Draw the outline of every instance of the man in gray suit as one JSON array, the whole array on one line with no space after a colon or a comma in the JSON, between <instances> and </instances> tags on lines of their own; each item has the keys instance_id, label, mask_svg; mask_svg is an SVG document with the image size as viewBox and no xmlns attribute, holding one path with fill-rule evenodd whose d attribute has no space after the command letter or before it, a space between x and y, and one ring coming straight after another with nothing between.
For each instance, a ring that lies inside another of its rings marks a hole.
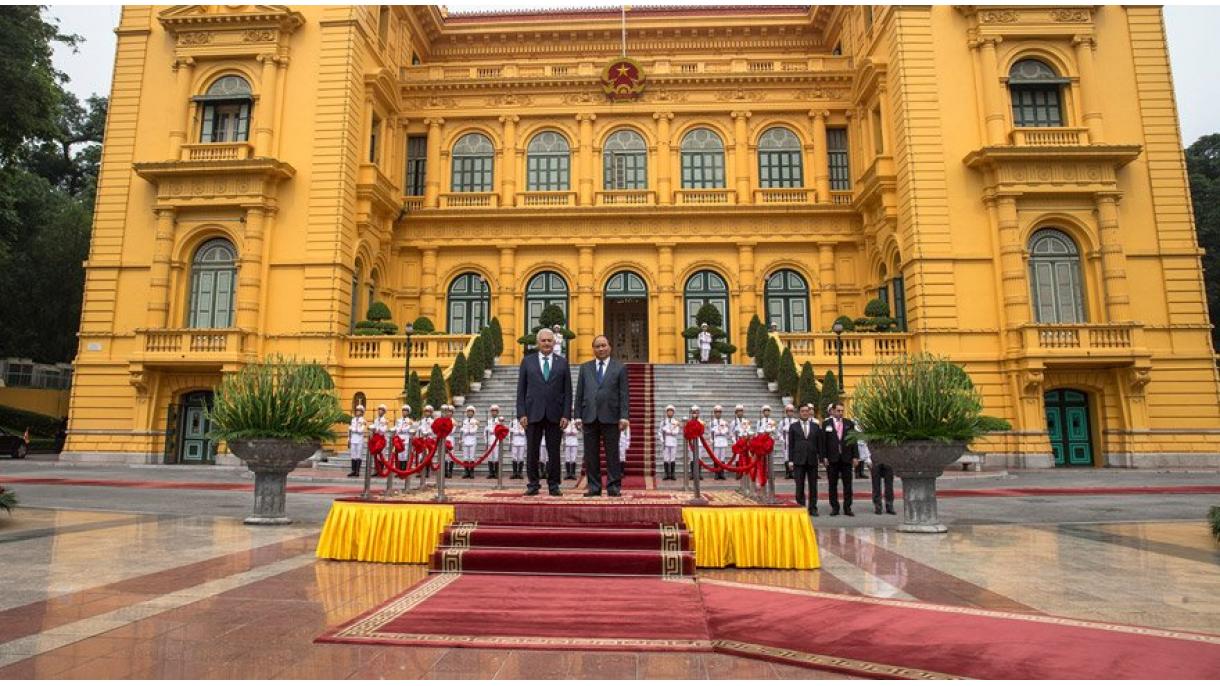
<instances>
[{"instance_id":1,"label":"man in gray suit","mask_svg":"<svg viewBox=\"0 0 1220 686\"><path fill-rule=\"evenodd\" d=\"M584 495L588 497L600 496L602 487L599 450L603 445L609 474L606 489L610 497L619 497L623 470L619 455L619 433L629 426L628 416L629 402L628 376L623 364L610 358L611 346L606 335L599 335L593 339L593 349L596 359L581 364L576 390L574 415L582 426L588 487Z\"/></svg>"}]
</instances>

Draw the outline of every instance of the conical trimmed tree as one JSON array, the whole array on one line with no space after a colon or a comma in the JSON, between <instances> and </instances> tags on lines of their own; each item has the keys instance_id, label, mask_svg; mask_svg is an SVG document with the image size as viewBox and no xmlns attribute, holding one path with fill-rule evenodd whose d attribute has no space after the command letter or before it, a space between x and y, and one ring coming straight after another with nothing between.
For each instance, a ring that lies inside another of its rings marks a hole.
<instances>
[{"instance_id":1,"label":"conical trimmed tree","mask_svg":"<svg viewBox=\"0 0 1220 686\"><path fill-rule=\"evenodd\" d=\"M811 362L805 362L802 366L797 387L796 402L798 406L806 404L811 404L816 408L820 400L817 385L815 373Z\"/></svg>"},{"instance_id":2,"label":"conical trimmed tree","mask_svg":"<svg viewBox=\"0 0 1220 686\"><path fill-rule=\"evenodd\" d=\"M459 352L456 356L450 376L449 383L449 389L451 396L466 396L469 390L467 362L467 358L463 352Z\"/></svg>"},{"instance_id":3,"label":"conical trimmed tree","mask_svg":"<svg viewBox=\"0 0 1220 686\"><path fill-rule=\"evenodd\" d=\"M798 385L798 375L794 360L790 348L784 347L779 364L778 383L780 392L782 396L791 397L795 397Z\"/></svg>"},{"instance_id":4,"label":"conical trimmed tree","mask_svg":"<svg viewBox=\"0 0 1220 686\"><path fill-rule=\"evenodd\" d=\"M779 373L781 354L778 344L774 338L769 337L763 349L763 362L764 376L768 382L773 382L777 381Z\"/></svg>"},{"instance_id":5,"label":"conical trimmed tree","mask_svg":"<svg viewBox=\"0 0 1220 686\"><path fill-rule=\"evenodd\" d=\"M431 405L437 412L442 405L449 403L449 391L441 367L436 363L432 368L429 383L426 390L427 404Z\"/></svg>"},{"instance_id":6,"label":"conical trimmed tree","mask_svg":"<svg viewBox=\"0 0 1220 686\"><path fill-rule=\"evenodd\" d=\"M758 335L758 331L764 327L756 313L750 320L747 331L747 353L751 358L755 358L759 356L758 344L759 340Z\"/></svg>"},{"instance_id":7,"label":"conical trimmed tree","mask_svg":"<svg viewBox=\"0 0 1220 686\"><path fill-rule=\"evenodd\" d=\"M492 332L490 339L492 343L492 357L498 357L503 354L504 343L503 342L503 332L501 324L497 317L493 317L489 325Z\"/></svg>"},{"instance_id":8,"label":"conical trimmed tree","mask_svg":"<svg viewBox=\"0 0 1220 686\"><path fill-rule=\"evenodd\" d=\"M406 404L411 407L411 418L417 418L421 416L422 404L421 386L418 374L412 370L409 377L406 396Z\"/></svg>"},{"instance_id":9,"label":"conical trimmed tree","mask_svg":"<svg viewBox=\"0 0 1220 686\"><path fill-rule=\"evenodd\" d=\"M838 381L833 371L827 371L822 383L822 387L820 392L817 410L821 416L826 417L826 409L831 403L841 401L842 397Z\"/></svg>"}]
</instances>

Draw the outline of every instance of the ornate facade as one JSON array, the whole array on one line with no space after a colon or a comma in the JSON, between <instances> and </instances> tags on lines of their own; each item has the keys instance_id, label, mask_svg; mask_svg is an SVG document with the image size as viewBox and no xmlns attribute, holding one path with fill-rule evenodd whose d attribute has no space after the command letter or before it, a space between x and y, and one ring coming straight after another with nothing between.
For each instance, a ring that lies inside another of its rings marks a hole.
<instances>
[{"instance_id":1,"label":"ornate facade","mask_svg":"<svg viewBox=\"0 0 1220 686\"><path fill-rule=\"evenodd\" d=\"M776 324L798 360L823 373L837 364L834 318L859 315L874 297L888 302L900 332L843 335L848 391L878 357L927 350L964 362L984 392L989 412L1010 418L1015 430L975 445L988 459L1015 466L1220 465L1220 398L1160 11L1154 7L701 7L595 10L449 15L436 6L131 6L122 15L73 390L68 458L180 462L211 460L202 408L219 375L272 352L319 360L331 370L344 397L393 404L401 398L404 337L351 335L372 301L385 302L398 325L426 315L447 335L412 337L413 369L446 364L493 315L503 324L507 362L521 359L521 337L548 303L561 306L578 336L570 356L588 358L590 334L606 331L626 358L669 364L687 359L686 329L701 304L721 309L731 341L741 347L752 314Z\"/></svg>"}]
</instances>

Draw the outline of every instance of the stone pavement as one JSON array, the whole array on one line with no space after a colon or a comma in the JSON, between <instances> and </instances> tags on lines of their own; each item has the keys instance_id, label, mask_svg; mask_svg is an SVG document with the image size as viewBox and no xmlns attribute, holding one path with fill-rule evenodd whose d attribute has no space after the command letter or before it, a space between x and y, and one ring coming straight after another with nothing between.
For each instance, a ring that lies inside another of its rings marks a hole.
<instances>
[{"instance_id":1,"label":"stone pavement","mask_svg":"<svg viewBox=\"0 0 1220 686\"><path fill-rule=\"evenodd\" d=\"M288 527L247 527L239 522L251 506L251 493L208 489L251 484L249 474L223 468L103 467L2 460L0 482L16 490L22 505L11 515L0 515L0 653L0 678L743 678L826 678L833 674L720 655L513 651L312 644L317 634L374 606L423 577L424 566L318 561L311 552L332 494L290 493L288 510L299 522ZM1202 519L1208 505L1220 503L1220 495L1101 495L944 498L941 509L952 530L942 537L896 533L896 517L873 516L867 494L859 488L857 517L815 518L824 568L815 571L699 570L700 577L806 589L1220 633L1220 550ZM1089 470L950 475L942 489L1093 488L1132 486L1220 485L1218 473ZM292 483L355 488L356 481L303 471ZM19 478L62 478L70 481L47 485L12 483ZM80 480L113 481L116 485L73 485Z\"/></svg>"}]
</instances>

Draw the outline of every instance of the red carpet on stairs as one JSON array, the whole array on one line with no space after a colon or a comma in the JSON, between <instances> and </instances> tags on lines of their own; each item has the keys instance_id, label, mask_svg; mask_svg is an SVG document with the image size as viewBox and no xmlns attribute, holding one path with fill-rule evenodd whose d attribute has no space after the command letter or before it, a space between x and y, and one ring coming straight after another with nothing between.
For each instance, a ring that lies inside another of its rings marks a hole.
<instances>
[{"instance_id":1,"label":"red carpet on stairs","mask_svg":"<svg viewBox=\"0 0 1220 686\"><path fill-rule=\"evenodd\" d=\"M517 649L717 652L872 677L894 678L1083 679L1211 679L1220 673L1220 636L1050 617L768 587L720 581L683 578L440 574L431 576L381 606L317 638L317 642Z\"/></svg>"},{"instance_id":2,"label":"red carpet on stairs","mask_svg":"<svg viewBox=\"0 0 1220 686\"><path fill-rule=\"evenodd\" d=\"M464 529L451 527L442 534L441 546L465 545L471 547L514 548L557 547L572 549L642 550L647 551L660 550L665 542L665 536L659 528L610 528L502 526L479 526ZM681 550L690 550L689 533L686 529L676 529L673 535Z\"/></svg>"}]
</instances>

